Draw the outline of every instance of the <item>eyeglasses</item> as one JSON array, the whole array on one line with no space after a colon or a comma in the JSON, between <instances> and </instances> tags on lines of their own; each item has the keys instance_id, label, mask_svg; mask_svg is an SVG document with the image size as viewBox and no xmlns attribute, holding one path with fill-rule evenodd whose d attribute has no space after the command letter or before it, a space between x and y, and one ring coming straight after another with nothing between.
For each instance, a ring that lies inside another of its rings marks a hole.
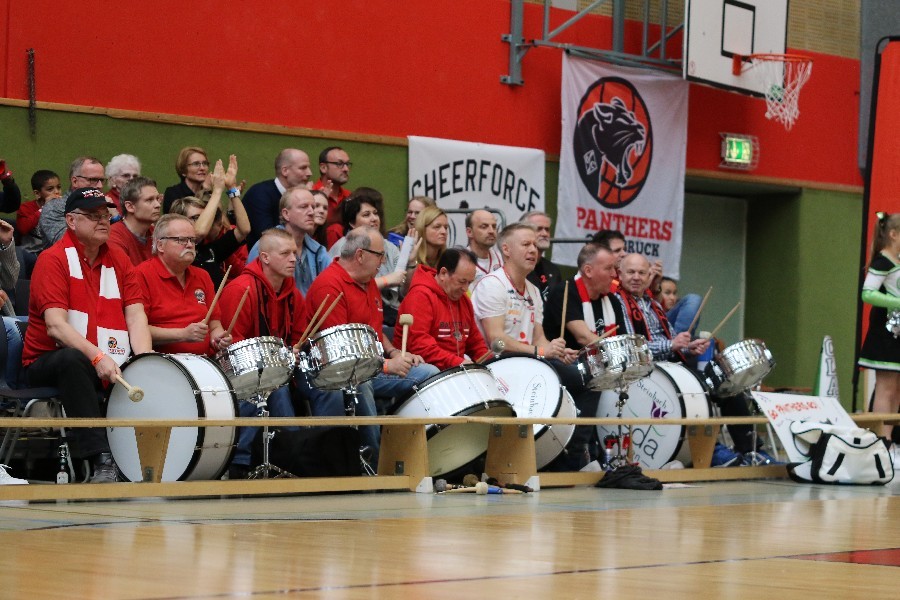
<instances>
[{"instance_id":1,"label":"eyeglasses","mask_svg":"<svg viewBox=\"0 0 900 600\"><path fill-rule=\"evenodd\" d=\"M328 164L333 165L341 169L345 167L352 168L353 164L351 161L343 162L345 161L328 161L324 161L324 163Z\"/></svg>"},{"instance_id":2,"label":"eyeglasses","mask_svg":"<svg viewBox=\"0 0 900 600\"><path fill-rule=\"evenodd\" d=\"M107 178L103 177L87 177L79 174L74 176L74 177L82 179L93 185L102 185L107 182Z\"/></svg>"},{"instance_id":3,"label":"eyeglasses","mask_svg":"<svg viewBox=\"0 0 900 600\"><path fill-rule=\"evenodd\" d=\"M75 214L83 216L87 219L96 223L103 221L110 222L112 215L109 213L87 213L75 211L71 211L71 214Z\"/></svg>"},{"instance_id":4,"label":"eyeglasses","mask_svg":"<svg viewBox=\"0 0 900 600\"><path fill-rule=\"evenodd\" d=\"M362 248L360 249L368 253L378 256L380 260L384 260L386 256L386 252L382 251L383 252L378 252L373 250Z\"/></svg>"},{"instance_id":5,"label":"eyeglasses","mask_svg":"<svg viewBox=\"0 0 900 600\"><path fill-rule=\"evenodd\" d=\"M193 162L187 163L187 166L196 168L207 167L207 169L210 165L210 161L195 161Z\"/></svg>"},{"instance_id":6,"label":"eyeglasses","mask_svg":"<svg viewBox=\"0 0 900 600\"><path fill-rule=\"evenodd\" d=\"M187 246L190 244L197 245L197 239L193 237L178 237L166 236L159 239L164 240L169 240L173 241L182 246Z\"/></svg>"}]
</instances>

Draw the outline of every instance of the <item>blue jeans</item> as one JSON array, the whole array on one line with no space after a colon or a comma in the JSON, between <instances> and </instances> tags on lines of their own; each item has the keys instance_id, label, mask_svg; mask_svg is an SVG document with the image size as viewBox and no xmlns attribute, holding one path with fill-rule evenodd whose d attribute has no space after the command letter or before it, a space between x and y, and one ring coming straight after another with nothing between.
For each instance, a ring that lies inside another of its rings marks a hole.
<instances>
[{"instance_id":1,"label":"blue jeans","mask_svg":"<svg viewBox=\"0 0 900 600\"><path fill-rule=\"evenodd\" d=\"M696 294L688 294L679 300L674 307L669 310L666 315L672 327L672 331L673 335L686 331L690 325L698 311L702 302L702 297ZM690 333L694 337L696 330L696 324L694 328Z\"/></svg>"},{"instance_id":2,"label":"blue jeans","mask_svg":"<svg viewBox=\"0 0 900 600\"><path fill-rule=\"evenodd\" d=\"M271 393L267 400L269 416L280 417L292 417L296 415L292 404L289 385L285 385ZM260 427L239 427L237 434L237 442L232 464L250 466L252 443ZM259 409L256 404L242 399L239 403L239 417L253 417L258 415ZM285 427L282 429L296 431L299 427Z\"/></svg>"}]
</instances>

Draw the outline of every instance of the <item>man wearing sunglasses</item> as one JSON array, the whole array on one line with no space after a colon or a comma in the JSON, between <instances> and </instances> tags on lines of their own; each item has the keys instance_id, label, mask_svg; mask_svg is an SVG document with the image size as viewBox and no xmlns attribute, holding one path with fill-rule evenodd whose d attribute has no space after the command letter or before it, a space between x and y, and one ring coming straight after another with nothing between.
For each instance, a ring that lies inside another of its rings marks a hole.
<instances>
[{"instance_id":1,"label":"man wearing sunglasses","mask_svg":"<svg viewBox=\"0 0 900 600\"><path fill-rule=\"evenodd\" d=\"M349 182L350 170L353 164L350 160L349 155L340 147L333 146L323 149L319 156L319 166L320 178L310 189L322 189L328 197L328 213L325 225L326 229L330 225L341 222L341 214L340 205L352 192L344 187Z\"/></svg>"},{"instance_id":2,"label":"man wearing sunglasses","mask_svg":"<svg viewBox=\"0 0 900 600\"><path fill-rule=\"evenodd\" d=\"M107 245L110 228L110 204L100 189L80 187L71 191L64 204L65 230L60 241L41 253L34 269L30 293L29 320L22 356L23 367L29 386L56 386L68 417L99 418L103 416L100 406L104 393L100 382L114 382L121 373L120 367L130 355L151 351L151 340L141 294L131 263L124 253ZM73 428L68 432L71 454L74 458L87 459L93 467L92 483L116 482L117 470L109 449L105 428Z\"/></svg>"},{"instance_id":3,"label":"man wearing sunglasses","mask_svg":"<svg viewBox=\"0 0 900 600\"><path fill-rule=\"evenodd\" d=\"M46 248L54 244L62 238L67 229L67 221L65 215L65 208L68 195L77 188L89 188L102 189L107 181L103 165L96 157L82 156L75 159L71 164L69 173L70 181L69 191L62 198L47 201L42 209L38 225L44 241Z\"/></svg>"}]
</instances>

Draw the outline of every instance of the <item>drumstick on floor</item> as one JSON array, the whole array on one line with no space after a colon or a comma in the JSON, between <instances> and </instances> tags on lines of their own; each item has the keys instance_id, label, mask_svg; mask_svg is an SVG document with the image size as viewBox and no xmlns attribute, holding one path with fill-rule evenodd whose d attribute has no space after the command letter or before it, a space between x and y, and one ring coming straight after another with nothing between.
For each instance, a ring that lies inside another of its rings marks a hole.
<instances>
[{"instance_id":1,"label":"drumstick on floor","mask_svg":"<svg viewBox=\"0 0 900 600\"><path fill-rule=\"evenodd\" d=\"M569 282L570 281L566 280L564 290L562 308L561 320L560 333L559 337L563 339L565 332L567 307L569 287Z\"/></svg>"},{"instance_id":2,"label":"drumstick on floor","mask_svg":"<svg viewBox=\"0 0 900 600\"><path fill-rule=\"evenodd\" d=\"M232 267L233 266L229 265L225 273L217 291L211 303L207 314L203 321L204 324L208 324L214 308L223 290L229 274Z\"/></svg>"},{"instance_id":3,"label":"drumstick on floor","mask_svg":"<svg viewBox=\"0 0 900 600\"><path fill-rule=\"evenodd\" d=\"M701 313L713 289L711 285L703 298L701 304L696 312L692 321L690 325L687 329L688 333L693 330L697 323Z\"/></svg>"},{"instance_id":4,"label":"drumstick on floor","mask_svg":"<svg viewBox=\"0 0 900 600\"><path fill-rule=\"evenodd\" d=\"M716 334L724 325L737 310L741 306L741 302L738 302L735 306L723 319L710 334L709 338L713 338Z\"/></svg>"},{"instance_id":5,"label":"drumstick on floor","mask_svg":"<svg viewBox=\"0 0 900 600\"><path fill-rule=\"evenodd\" d=\"M121 375L115 375L116 380L128 390L128 398L133 402L139 402L143 399L144 395L143 389L137 386L133 386L128 383Z\"/></svg>"},{"instance_id":6,"label":"drumstick on floor","mask_svg":"<svg viewBox=\"0 0 900 600\"><path fill-rule=\"evenodd\" d=\"M309 333L308 338L312 338L318 331L321 326L325 321L330 314L334 309L344 294L341 291L338 296L334 300L332 303Z\"/></svg>"},{"instance_id":7,"label":"drumstick on floor","mask_svg":"<svg viewBox=\"0 0 900 600\"><path fill-rule=\"evenodd\" d=\"M235 313L229 326L226 331L226 336L231 334L232 331L240 314L249 293L250 289L248 286L245 291L241 298L237 307Z\"/></svg>"},{"instance_id":8,"label":"drumstick on floor","mask_svg":"<svg viewBox=\"0 0 900 600\"><path fill-rule=\"evenodd\" d=\"M300 347L307 338L310 330L321 312L325 307L330 297L330 293L325 295L325 297L314 314L294 347L295 349Z\"/></svg>"}]
</instances>

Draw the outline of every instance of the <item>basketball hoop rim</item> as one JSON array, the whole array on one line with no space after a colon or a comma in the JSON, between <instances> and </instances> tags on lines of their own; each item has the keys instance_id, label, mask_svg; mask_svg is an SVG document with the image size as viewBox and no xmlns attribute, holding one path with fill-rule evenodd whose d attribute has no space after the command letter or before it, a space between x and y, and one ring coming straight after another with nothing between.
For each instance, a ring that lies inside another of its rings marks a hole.
<instances>
[{"instance_id":1,"label":"basketball hoop rim","mask_svg":"<svg viewBox=\"0 0 900 600\"><path fill-rule=\"evenodd\" d=\"M754 60L774 62L795 63L813 63L812 57L804 55L796 54L759 53L746 55L733 54L733 75L740 76L743 71L744 61L751 62Z\"/></svg>"}]
</instances>

